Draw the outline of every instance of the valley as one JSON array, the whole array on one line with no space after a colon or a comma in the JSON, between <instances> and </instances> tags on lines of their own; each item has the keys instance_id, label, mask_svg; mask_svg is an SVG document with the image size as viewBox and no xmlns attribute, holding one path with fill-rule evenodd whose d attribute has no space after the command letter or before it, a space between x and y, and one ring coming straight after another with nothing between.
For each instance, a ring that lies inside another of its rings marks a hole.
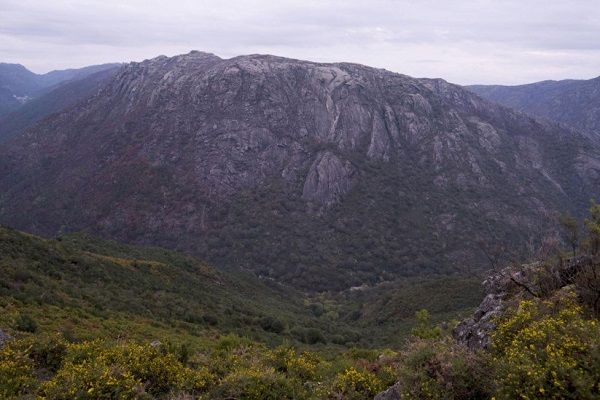
<instances>
[{"instance_id":1,"label":"valley","mask_svg":"<svg viewBox=\"0 0 600 400\"><path fill-rule=\"evenodd\" d=\"M323 63L256 54L226 58L194 50L182 55L36 74L17 64L0 64L0 90L26 100L0 109L0 397L10 399L262 399L342 400L571 398L592 399L600 397L600 352L598 342L600 242L600 144L595 126L595 80L549 82L516 87L456 85L441 79L417 78L355 63Z\"/></svg>"}]
</instances>

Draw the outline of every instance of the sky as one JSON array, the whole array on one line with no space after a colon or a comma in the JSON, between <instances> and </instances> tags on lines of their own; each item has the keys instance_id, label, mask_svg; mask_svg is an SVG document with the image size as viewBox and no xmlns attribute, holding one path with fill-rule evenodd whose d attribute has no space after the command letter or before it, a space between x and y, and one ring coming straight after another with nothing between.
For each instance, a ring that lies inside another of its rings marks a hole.
<instances>
[{"instance_id":1,"label":"sky","mask_svg":"<svg viewBox=\"0 0 600 400\"><path fill-rule=\"evenodd\" d=\"M589 79L600 75L600 0L395 0L345 1L229 0L121 0L0 0L0 62L20 63L36 73L109 62L139 61L163 54L169 56L196 50L211 52L223 58L246 54L269 54L321 62L355 62L419 77L443 78L457 84L518 84L550 79Z\"/></svg>"}]
</instances>

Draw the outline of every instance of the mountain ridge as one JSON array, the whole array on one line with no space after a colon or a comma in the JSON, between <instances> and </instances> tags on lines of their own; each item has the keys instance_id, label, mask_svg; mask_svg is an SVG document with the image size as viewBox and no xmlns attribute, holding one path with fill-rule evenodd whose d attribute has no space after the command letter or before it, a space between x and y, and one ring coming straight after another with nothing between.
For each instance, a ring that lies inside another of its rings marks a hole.
<instances>
[{"instance_id":1,"label":"mountain ridge","mask_svg":"<svg viewBox=\"0 0 600 400\"><path fill-rule=\"evenodd\" d=\"M582 212L597 194L598 147L585 135L511 111L439 79L420 79L355 64L324 64L265 55L236 57L225 60L207 53L194 52L174 57L161 57L123 66L100 93L11 139L1 151L0 222L42 234L82 230L133 243L159 245L196 254L222 266L238 266L313 290L341 289L403 275L450 272L465 264L482 265L485 258L475 243L482 241L525 242L525 238L539 240L539 223L552 226L550 215L562 211Z\"/></svg>"},{"instance_id":2,"label":"mountain ridge","mask_svg":"<svg viewBox=\"0 0 600 400\"><path fill-rule=\"evenodd\" d=\"M80 78L74 78L57 86L35 98L28 101L15 110L7 114L0 117L0 140L5 140L18 134L32 125L54 113L63 111L73 106L78 102L84 100L97 92L101 87L118 70L118 66L102 70Z\"/></svg>"},{"instance_id":3,"label":"mountain ridge","mask_svg":"<svg viewBox=\"0 0 600 400\"><path fill-rule=\"evenodd\" d=\"M18 109L24 104L67 81L84 78L87 76L119 65L120 64L105 64L62 70L54 70L44 74L37 74L29 70L24 66L20 64L0 63L0 117Z\"/></svg>"},{"instance_id":4,"label":"mountain ridge","mask_svg":"<svg viewBox=\"0 0 600 400\"><path fill-rule=\"evenodd\" d=\"M477 85L467 86L468 89L488 99L530 114L566 125L594 136L596 140L600 137L600 75L598 77L586 80L581 79L553 80L542 81L529 84L512 86L492 85Z\"/></svg>"}]
</instances>

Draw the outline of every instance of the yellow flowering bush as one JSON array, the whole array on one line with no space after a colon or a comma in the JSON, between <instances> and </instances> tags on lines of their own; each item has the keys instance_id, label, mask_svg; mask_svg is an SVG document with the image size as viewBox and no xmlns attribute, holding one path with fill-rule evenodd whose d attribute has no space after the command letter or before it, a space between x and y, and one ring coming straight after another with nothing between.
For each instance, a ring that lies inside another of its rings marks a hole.
<instances>
[{"instance_id":1,"label":"yellow flowering bush","mask_svg":"<svg viewBox=\"0 0 600 400\"><path fill-rule=\"evenodd\" d=\"M522 300L517 309L500 321L493 337L495 363L497 367L497 392L496 399L530 399L539 398L562 399L600 399L600 328L596 320L585 317L583 308L577 302L575 293L563 292L548 300Z\"/></svg>"},{"instance_id":2,"label":"yellow flowering bush","mask_svg":"<svg viewBox=\"0 0 600 400\"><path fill-rule=\"evenodd\" d=\"M282 374L276 372L274 368L256 366L252 366L247 368L243 368L228 375L220 382L219 386L210 393L210 398L229 398L243 400L277 400L305 398L301 393L302 388L296 386Z\"/></svg>"},{"instance_id":3,"label":"yellow flowering bush","mask_svg":"<svg viewBox=\"0 0 600 400\"><path fill-rule=\"evenodd\" d=\"M28 354L28 349L23 350L18 348L14 343L5 346L0 349L0 398L5 399L20 398L24 395L32 390L36 387L37 383L34 373L34 366L32 361Z\"/></svg>"},{"instance_id":4,"label":"yellow flowering bush","mask_svg":"<svg viewBox=\"0 0 600 400\"><path fill-rule=\"evenodd\" d=\"M336 376L332 386L332 390L329 397L335 399L356 400L375 397L374 396L386 388L386 387L380 379L373 373L365 370L361 370L351 367Z\"/></svg>"},{"instance_id":5,"label":"yellow flowering bush","mask_svg":"<svg viewBox=\"0 0 600 400\"><path fill-rule=\"evenodd\" d=\"M302 381L314 381L322 378L322 373L321 369L328 365L316 354L308 352L304 352L299 354L291 347L280 346L269 353L270 362L276 370L284 373L290 377L299 379Z\"/></svg>"},{"instance_id":6,"label":"yellow flowering bush","mask_svg":"<svg viewBox=\"0 0 600 400\"><path fill-rule=\"evenodd\" d=\"M129 399L160 396L171 393L204 391L213 379L206 368L192 370L181 364L173 354L164 354L152 346L132 343L110 346L105 342L99 340L68 345L67 353L62 365L53 378L41 385L41 398L57 400L75 398L82 399Z\"/></svg>"}]
</instances>

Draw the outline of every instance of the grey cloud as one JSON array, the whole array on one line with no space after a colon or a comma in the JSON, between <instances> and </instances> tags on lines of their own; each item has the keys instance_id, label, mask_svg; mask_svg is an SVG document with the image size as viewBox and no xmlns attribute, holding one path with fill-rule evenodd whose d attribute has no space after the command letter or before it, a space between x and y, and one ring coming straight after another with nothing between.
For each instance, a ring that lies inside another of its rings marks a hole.
<instances>
[{"instance_id":1,"label":"grey cloud","mask_svg":"<svg viewBox=\"0 0 600 400\"><path fill-rule=\"evenodd\" d=\"M458 83L519 83L542 79L589 78L600 74L600 15L596 1L580 0L576 2L529 0L456 0L452 1L416 0L327 1L323 0L287 1L250 0L246 1L136 0L39 1L31 0L0 0L0 60L21 63L38 71L102 62L144 59L163 53L170 55L195 49L209 51L227 57L242 54L270 52L286 56L323 61L348 61L364 63L411 75L442 77Z\"/></svg>"}]
</instances>

